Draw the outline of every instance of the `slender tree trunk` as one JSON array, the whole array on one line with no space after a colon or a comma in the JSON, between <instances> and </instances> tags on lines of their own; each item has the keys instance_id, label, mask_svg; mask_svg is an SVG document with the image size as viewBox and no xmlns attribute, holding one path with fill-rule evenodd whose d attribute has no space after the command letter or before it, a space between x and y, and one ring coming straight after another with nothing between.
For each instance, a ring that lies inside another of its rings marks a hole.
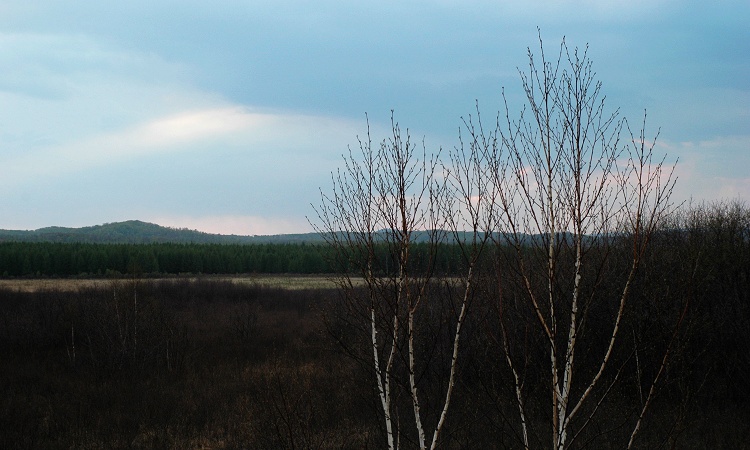
<instances>
[{"instance_id":1,"label":"slender tree trunk","mask_svg":"<svg viewBox=\"0 0 750 450\"><path fill-rule=\"evenodd\" d=\"M434 450L437 446L439 436L446 419L456 379L456 375L461 329L465 319L466 315L470 292L472 288L473 272L473 264L469 269L460 311L456 326L453 342L453 347L450 366L449 379L442 410L436 427L433 436L430 448Z\"/></svg>"}]
</instances>

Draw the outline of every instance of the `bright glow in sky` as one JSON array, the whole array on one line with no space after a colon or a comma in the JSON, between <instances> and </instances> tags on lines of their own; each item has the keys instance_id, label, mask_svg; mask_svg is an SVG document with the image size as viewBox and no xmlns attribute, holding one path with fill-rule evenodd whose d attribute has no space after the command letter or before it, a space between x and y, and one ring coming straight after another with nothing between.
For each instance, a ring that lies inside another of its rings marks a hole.
<instances>
[{"instance_id":1,"label":"bright glow in sky","mask_svg":"<svg viewBox=\"0 0 750 450\"><path fill-rule=\"evenodd\" d=\"M269 234L311 231L305 217L314 214L310 205L319 203L319 188L330 189L330 175L341 163L340 155L366 131L365 113L369 114L375 140L386 136L392 108L399 123L431 148L455 146L461 116L472 114L477 99L483 112L492 115L501 108L500 93L504 86L516 111L522 105L517 67L525 68L527 47L538 51L537 26L548 50L555 51L564 35L570 47L587 45L610 109L621 107L622 114L638 124L645 109L652 136L661 127L657 150L679 160L676 200L750 199L750 26L750 4L745 0L711 2L664 0L622 2L585 0L466 1L362 2L281 0L272 2L134 0L130 2L5 0L0 13L0 229L34 229L47 226L82 226L133 219L218 233Z\"/></svg>"}]
</instances>

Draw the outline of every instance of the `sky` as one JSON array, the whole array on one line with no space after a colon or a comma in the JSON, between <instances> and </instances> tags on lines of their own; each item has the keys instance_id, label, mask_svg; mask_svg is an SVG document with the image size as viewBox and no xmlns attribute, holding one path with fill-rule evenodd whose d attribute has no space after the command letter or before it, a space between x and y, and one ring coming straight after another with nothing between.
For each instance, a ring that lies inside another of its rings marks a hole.
<instances>
[{"instance_id":1,"label":"sky","mask_svg":"<svg viewBox=\"0 0 750 450\"><path fill-rule=\"evenodd\" d=\"M474 113L477 101L481 112L493 117L503 107L501 93L504 87L513 111L522 108L519 70L528 65L527 49L538 52L540 34L546 50L554 54L564 36L568 46L588 49L608 107L639 124L647 111L647 136L660 131L656 151L677 162L675 201L750 200L750 2L653 0L517 0L362 1L302 0L250 1L228 0L199 1L1 0L0 17L0 229L35 229L48 226L78 227L135 219L167 226L227 234L256 235L308 232L321 191L331 190L330 174L342 165L342 156L367 130L366 113L376 142L387 136L392 115L430 150L456 146L461 118Z\"/></svg>"}]
</instances>

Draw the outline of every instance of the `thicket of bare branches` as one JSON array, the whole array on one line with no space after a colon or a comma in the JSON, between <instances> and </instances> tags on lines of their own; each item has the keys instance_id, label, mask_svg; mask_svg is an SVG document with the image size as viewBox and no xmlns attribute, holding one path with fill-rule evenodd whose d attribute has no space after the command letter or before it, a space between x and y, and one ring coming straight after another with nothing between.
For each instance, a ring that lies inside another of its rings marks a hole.
<instances>
[{"instance_id":1,"label":"thicket of bare branches","mask_svg":"<svg viewBox=\"0 0 750 450\"><path fill-rule=\"evenodd\" d=\"M324 193L318 209L318 229L337 251L338 280L347 305L345 315L367 340L361 341L358 356L372 374L380 404L387 445L393 450L404 440L422 448L438 446L461 370L463 328L471 321L471 310L481 296L484 322L488 305L494 311L496 327L485 327L500 349L493 357L505 363L516 416L512 429L523 447L569 448L592 435L586 430L607 405L608 395L622 385L621 373L631 360L640 358L636 348L624 344L623 326L641 266L652 238L672 208L670 198L675 181L672 167L654 152L655 141L645 134L645 113L640 131L634 134L625 118L608 109L586 49L570 49L563 40L556 58L548 59L540 39L540 55L529 52L529 68L519 71L527 105L514 116L507 105L491 128L484 125L478 112L464 121L456 148L442 161L440 150L428 156L423 144L421 153L394 121L391 135L374 149L370 136L360 142L358 155L350 151L342 170L334 174L332 193ZM673 350L673 339L660 344L654 370L638 371L637 391L640 401L625 414L622 446L633 447ZM460 260L451 274L435 273L434 257L446 243L459 247ZM437 317L437 323L449 323L451 347L442 349L443 359L418 354L438 347L441 338L429 333L429 322ZM427 373L444 373L426 405L421 385L430 383ZM399 407L398 397L405 396L411 405L410 419ZM685 313L671 323L674 337L678 335ZM547 409L528 406L540 404L540 392L547 392ZM364 280L364 289L355 284L355 278Z\"/></svg>"},{"instance_id":2,"label":"thicket of bare branches","mask_svg":"<svg viewBox=\"0 0 750 450\"><path fill-rule=\"evenodd\" d=\"M333 176L333 193L323 195L322 206L317 209L321 225L319 230L337 251L335 264L342 269L337 280L345 299L347 321L370 339L360 347L359 359L365 361L374 377L388 449L398 448L402 435L408 436L422 449L436 447L449 409L456 380L456 364L459 354L461 331L472 294L472 269L458 282L450 282L446 287L434 281L434 256L451 232L457 233L463 219L462 212L476 187L466 186L463 201L454 199L451 188L470 181L459 175L439 178L440 163L437 155L428 156L424 145L419 152L407 133L404 137L398 124L392 120L392 135L374 149L370 136L360 142L358 155L348 154L344 169ZM437 399L425 406L421 380L436 343L424 341L432 338L432 333L424 332L431 324L423 318L437 311L433 304L436 296L449 300L458 312L450 317L453 342L449 360L444 369L448 374ZM396 399L407 395L411 411L411 420L406 421ZM481 239L477 224L468 259L478 259L477 239ZM467 163L463 155L456 153L455 164ZM404 433L403 428L412 426L415 433ZM365 289L359 287L354 278L363 280ZM413 248L418 244L422 247L420 253Z\"/></svg>"},{"instance_id":3,"label":"thicket of bare branches","mask_svg":"<svg viewBox=\"0 0 750 450\"><path fill-rule=\"evenodd\" d=\"M499 198L498 244L511 247L509 266L513 268L521 297L529 304L536 318L536 332L540 333L548 360L546 383L550 393L551 422L549 428L552 447L560 450L569 447L590 422L618 378L617 374L604 381L620 336L623 319L637 273L651 239L672 206L669 200L675 181L671 167L664 165L664 159L654 155L654 141L647 141L644 122L639 134L634 135L625 119L607 111L604 98L586 49L569 49L564 41L556 58L549 61L540 42L540 56L529 51L529 68L520 74L528 106L514 119L506 107L505 121L499 121L497 133L502 141L492 165ZM521 383L516 376L523 362L509 351L516 337L503 332L505 358L515 376L520 425L525 449L531 446ZM607 317L609 332L604 336L590 336L587 329L589 314L601 303L613 307ZM632 446L653 395L651 388L633 427L627 447ZM614 247L626 245L632 250L624 266L612 271L614 258L620 256ZM588 370L577 360L586 351Z\"/></svg>"}]
</instances>

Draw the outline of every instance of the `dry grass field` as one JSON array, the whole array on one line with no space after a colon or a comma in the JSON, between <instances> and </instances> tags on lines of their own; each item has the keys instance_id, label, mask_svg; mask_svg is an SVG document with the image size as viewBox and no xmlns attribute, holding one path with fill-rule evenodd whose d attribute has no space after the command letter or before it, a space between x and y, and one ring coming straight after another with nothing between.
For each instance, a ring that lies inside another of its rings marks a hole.
<instances>
[{"instance_id":1,"label":"dry grass field","mask_svg":"<svg viewBox=\"0 0 750 450\"><path fill-rule=\"evenodd\" d=\"M85 288L104 287L112 281L105 279L0 279L0 289L28 293L41 291L56 290L68 292L73 292Z\"/></svg>"},{"instance_id":2,"label":"dry grass field","mask_svg":"<svg viewBox=\"0 0 750 450\"><path fill-rule=\"evenodd\" d=\"M236 284L245 285L257 285L266 287L292 290L315 289L324 289L335 288L335 282L325 275L249 274L247 275L223 276L215 276L207 275L199 277L178 277L159 279L149 279L149 281L172 280L181 280L194 281L198 280L219 281L229 281ZM101 278L74 278L58 279L52 278L24 279L0 279L0 289L27 293L52 290L67 292L74 292L82 289L95 288L103 288L112 284L115 279Z\"/></svg>"}]
</instances>

